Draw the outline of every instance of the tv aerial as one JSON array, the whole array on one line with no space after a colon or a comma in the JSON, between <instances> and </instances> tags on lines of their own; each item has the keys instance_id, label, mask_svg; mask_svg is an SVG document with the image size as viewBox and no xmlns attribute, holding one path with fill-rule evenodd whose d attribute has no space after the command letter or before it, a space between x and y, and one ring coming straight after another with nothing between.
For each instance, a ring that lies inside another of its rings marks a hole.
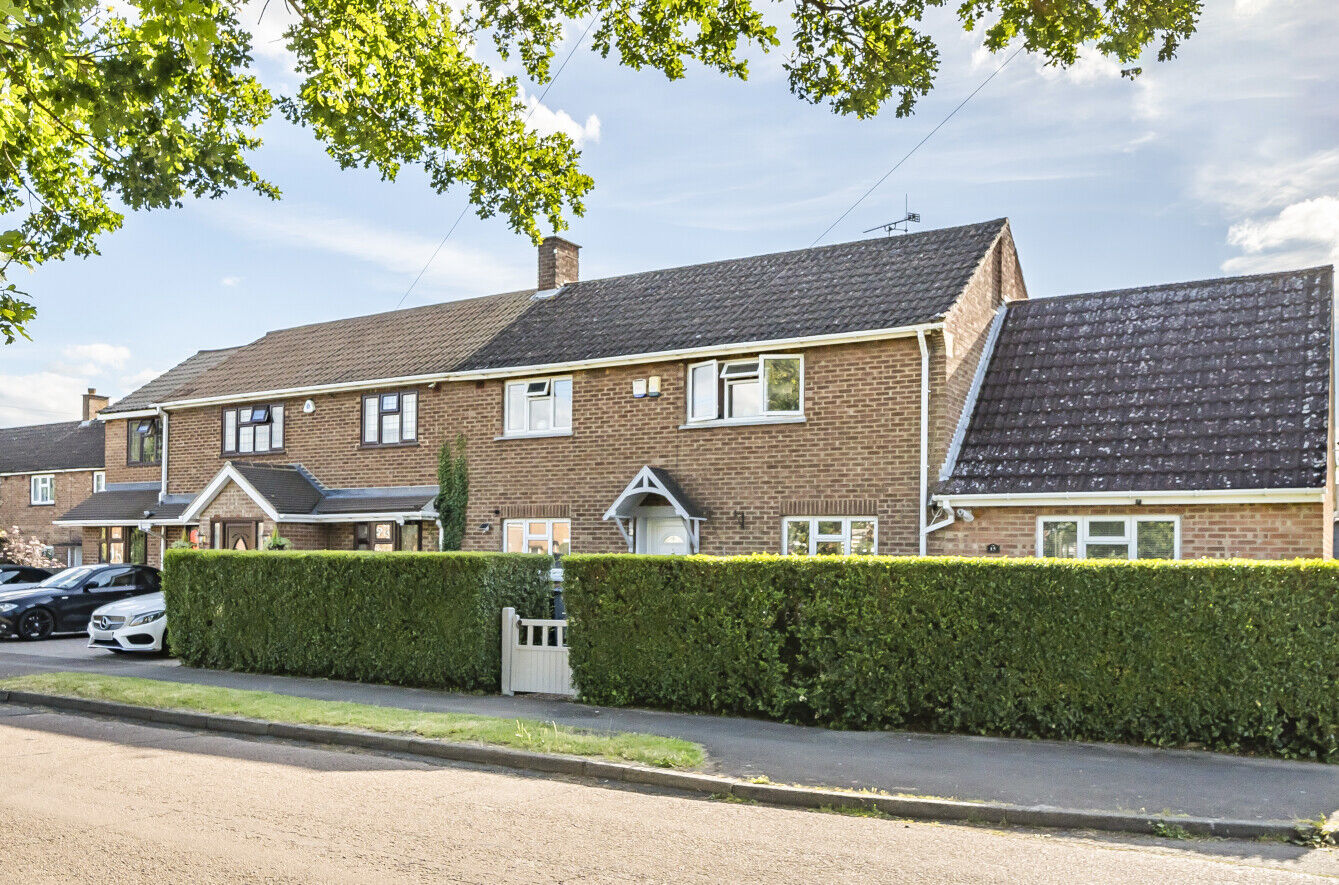
<instances>
[{"instance_id":1,"label":"tv aerial","mask_svg":"<svg viewBox=\"0 0 1339 885\"><path fill-rule=\"evenodd\" d=\"M902 218L865 230L866 234L881 230L890 236L899 233L908 233L910 223L921 223L921 214L911 211L907 208Z\"/></svg>"}]
</instances>

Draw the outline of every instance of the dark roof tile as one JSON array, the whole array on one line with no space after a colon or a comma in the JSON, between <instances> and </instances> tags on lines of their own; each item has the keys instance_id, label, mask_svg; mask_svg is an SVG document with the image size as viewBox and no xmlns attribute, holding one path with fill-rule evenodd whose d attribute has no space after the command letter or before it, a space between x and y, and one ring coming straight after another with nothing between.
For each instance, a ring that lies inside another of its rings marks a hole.
<instances>
[{"instance_id":1,"label":"dark roof tile","mask_svg":"<svg viewBox=\"0 0 1339 885\"><path fill-rule=\"evenodd\" d=\"M66 422L5 428L0 428L0 473L19 473L86 468L91 469L103 469L105 456L105 426L100 422L95 420L87 422Z\"/></svg>"}]
</instances>

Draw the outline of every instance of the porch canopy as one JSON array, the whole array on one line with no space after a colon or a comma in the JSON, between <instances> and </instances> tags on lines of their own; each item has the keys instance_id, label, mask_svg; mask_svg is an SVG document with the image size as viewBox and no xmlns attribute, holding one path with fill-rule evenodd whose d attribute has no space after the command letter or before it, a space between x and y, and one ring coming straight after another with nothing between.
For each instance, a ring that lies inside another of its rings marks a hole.
<instances>
[{"instance_id":1,"label":"porch canopy","mask_svg":"<svg viewBox=\"0 0 1339 885\"><path fill-rule=\"evenodd\" d=\"M613 519L628 544L629 552L633 552L635 548L634 521L643 516L648 500L661 499L683 520L688 533L692 553L698 553L700 544L700 525L706 518L699 506L691 500L671 474L663 469L649 466L644 466L615 500L604 516L605 520Z\"/></svg>"}]
</instances>

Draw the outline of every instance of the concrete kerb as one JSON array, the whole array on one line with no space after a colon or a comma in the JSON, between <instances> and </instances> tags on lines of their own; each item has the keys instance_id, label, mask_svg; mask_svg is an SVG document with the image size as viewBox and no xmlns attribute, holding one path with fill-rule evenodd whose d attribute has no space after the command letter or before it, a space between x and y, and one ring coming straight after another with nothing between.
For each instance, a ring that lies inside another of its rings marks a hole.
<instances>
[{"instance_id":1,"label":"concrete kerb","mask_svg":"<svg viewBox=\"0 0 1339 885\"><path fill-rule=\"evenodd\" d=\"M342 746L485 765L658 787L703 795L735 798L779 807L874 812L900 818L1163 835L1173 832L1196 836L1248 839L1331 839L1339 825L1339 813L1322 827L1314 823L1277 820L1256 821L1111 812L838 791L821 788L748 782L722 776L647 767L634 764L324 726L303 725L140 706L116 702L21 691L0 691L0 702L97 715L230 734L261 736L317 744Z\"/></svg>"}]
</instances>

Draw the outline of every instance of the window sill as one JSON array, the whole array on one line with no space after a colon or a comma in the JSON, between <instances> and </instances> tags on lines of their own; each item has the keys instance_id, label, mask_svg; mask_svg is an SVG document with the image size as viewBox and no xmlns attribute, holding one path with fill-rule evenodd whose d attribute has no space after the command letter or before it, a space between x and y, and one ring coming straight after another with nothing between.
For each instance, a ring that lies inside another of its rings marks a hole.
<instances>
[{"instance_id":1,"label":"window sill","mask_svg":"<svg viewBox=\"0 0 1339 885\"><path fill-rule=\"evenodd\" d=\"M30 501L30 506L36 507L39 506L55 506L55 501L36 502Z\"/></svg>"},{"instance_id":2,"label":"window sill","mask_svg":"<svg viewBox=\"0 0 1339 885\"><path fill-rule=\"evenodd\" d=\"M125 463L127 467L135 468L154 467L161 467L161 461L153 462L135 462L129 461Z\"/></svg>"},{"instance_id":3,"label":"window sill","mask_svg":"<svg viewBox=\"0 0 1339 885\"><path fill-rule=\"evenodd\" d=\"M807 419L805 415L789 415L783 416L753 418L747 419L719 419L689 422L679 425L680 430L720 427L755 426L781 424L793 424L806 423Z\"/></svg>"},{"instance_id":4,"label":"window sill","mask_svg":"<svg viewBox=\"0 0 1339 885\"><path fill-rule=\"evenodd\" d=\"M360 443L359 450L380 450L393 449L414 448L420 444L417 440L413 441L383 444L379 443Z\"/></svg>"},{"instance_id":5,"label":"window sill","mask_svg":"<svg viewBox=\"0 0 1339 885\"><path fill-rule=\"evenodd\" d=\"M260 452L245 452L235 451L231 452L225 451L221 452L220 457L224 459L237 459L260 458L277 455L282 456L287 454L286 449L273 449Z\"/></svg>"},{"instance_id":6,"label":"window sill","mask_svg":"<svg viewBox=\"0 0 1339 885\"><path fill-rule=\"evenodd\" d=\"M560 430L558 431L550 431L526 433L513 433L500 435L495 437L495 441L526 439L541 439L546 438L569 437L573 435L572 430Z\"/></svg>"}]
</instances>

